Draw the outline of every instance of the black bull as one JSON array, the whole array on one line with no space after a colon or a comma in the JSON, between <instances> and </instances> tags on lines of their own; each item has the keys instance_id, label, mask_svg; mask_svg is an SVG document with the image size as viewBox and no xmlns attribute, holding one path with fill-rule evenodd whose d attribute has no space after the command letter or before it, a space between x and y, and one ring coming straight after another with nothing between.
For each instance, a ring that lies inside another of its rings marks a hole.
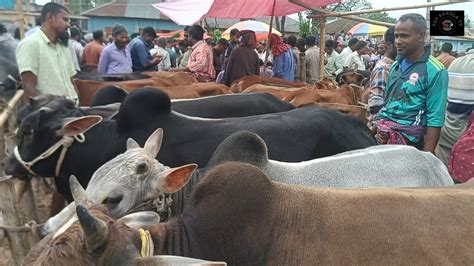
<instances>
[{"instance_id":1,"label":"black bull","mask_svg":"<svg viewBox=\"0 0 474 266\"><path fill-rule=\"evenodd\" d=\"M165 134L160 152L157 158L163 164L172 167L193 163L204 167L218 145L227 137L240 130L247 130L257 133L267 144L269 151L269 158L281 161L296 162L332 155L346 151L368 147L376 143L368 128L359 120L332 110L314 107L307 107L280 113L237 118L217 119L205 119L186 116L172 111L169 97L162 91L145 89L133 92L125 100L121 106L116 120L101 121L94 114L104 114L104 109L81 109L74 106L72 102L64 99L58 99L26 116L19 128L17 136L18 151L24 161L30 161L59 141L66 133L70 136L85 132L85 142L81 144L74 142L67 152L56 180L59 191L64 194L68 200L72 200L68 182L69 175L75 175L85 188L94 171L106 162L126 150L126 138L134 138L141 146L156 128L163 128ZM60 148L51 156L38 162L32 169L40 176L54 176L55 169L59 156ZM18 176L27 174L25 169L11 154L6 161L6 173Z\"/></svg>"}]
</instances>

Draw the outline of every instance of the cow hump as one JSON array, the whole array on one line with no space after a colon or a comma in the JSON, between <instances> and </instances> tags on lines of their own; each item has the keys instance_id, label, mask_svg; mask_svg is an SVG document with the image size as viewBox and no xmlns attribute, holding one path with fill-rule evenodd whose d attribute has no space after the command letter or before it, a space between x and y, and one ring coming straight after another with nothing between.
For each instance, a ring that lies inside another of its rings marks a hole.
<instances>
[{"instance_id":1,"label":"cow hump","mask_svg":"<svg viewBox=\"0 0 474 266\"><path fill-rule=\"evenodd\" d=\"M268 153L266 144L261 137L254 133L249 131L239 131L226 138L217 148L206 166L207 169L216 166L225 162L243 162L251 164L261 168L268 163Z\"/></svg>"},{"instance_id":2,"label":"cow hump","mask_svg":"<svg viewBox=\"0 0 474 266\"><path fill-rule=\"evenodd\" d=\"M171 102L169 96L164 92L158 89L149 87L145 87L131 92L124 100L120 108L117 119L117 125L121 131L126 131L143 128L150 124L156 117L156 116L169 114L171 110Z\"/></svg>"}]
</instances>

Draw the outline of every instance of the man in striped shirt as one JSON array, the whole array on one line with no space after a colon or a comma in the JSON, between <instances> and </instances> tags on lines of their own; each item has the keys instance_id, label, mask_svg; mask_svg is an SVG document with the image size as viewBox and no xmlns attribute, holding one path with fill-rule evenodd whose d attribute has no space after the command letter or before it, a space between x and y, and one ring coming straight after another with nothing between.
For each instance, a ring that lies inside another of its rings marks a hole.
<instances>
[{"instance_id":1,"label":"man in striped shirt","mask_svg":"<svg viewBox=\"0 0 474 266\"><path fill-rule=\"evenodd\" d=\"M465 129L469 120L469 116L472 112L474 108L474 48L471 48L466 55L453 61L448 69L449 76L448 93L448 102L444 126L441 131L440 139L436 151L437 157L447 165L449 159L451 155L451 150L454 143L458 140Z\"/></svg>"},{"instance_id":2,"label":"man in striped shirt","mask_svg":"<svg viewBox=\"0 0 474 266\"><path fill-rule=\"evenodd\" d=\"M426 20L419 14L412 13L401 16L395 27L395 44L398 54L397 59L391 67L389 77L385 91L384 105L378 114L376 123L377 129L376 139L381 144L405 144L414 146L425 151L434 152L439 139L441 128L444 124L444 120L447 97L448 74L445 68L437 59L430 55L430 47L423 47L427 28Z\"/></svg>"},{"instance_id":3,"label":"man in striped shirt","mask_svg":"<svg viewBox=\"0 0 474 266\"><path fill-rule=\"evenodd\" d=\"M394 27L391 27L385 32L384 37L384 51L383 58L379 60L372 71L369 84L369 95L367 111L368 119L368 126L373 129L373 120L383 105L384 103L384 94L388 79L391 66L392 65L397 54L397 52L394 45L395 41L394 32Z\"/></svg>"}]
</instances>

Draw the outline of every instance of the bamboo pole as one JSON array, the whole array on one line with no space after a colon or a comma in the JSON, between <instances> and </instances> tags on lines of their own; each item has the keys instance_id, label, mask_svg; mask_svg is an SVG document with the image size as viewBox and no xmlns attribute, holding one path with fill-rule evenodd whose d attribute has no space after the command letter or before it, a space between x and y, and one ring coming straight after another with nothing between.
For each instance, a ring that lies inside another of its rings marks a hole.
<instances>
[{"instance_id":1,"label":"bamboo pole","mask_svg":"<svg viewBox=\"0 0 474 266\"><path fill-rule=\"evenodd\" d=\"M4 128L6 122L13 111L18 102L21 100L24 93L24 91L22 90L18 90L12 99L6 106L5 110L0 114L0 127L3 128Z\"/></svg>"},{"instance_id":2,"label":"bamboo pole","mask_svg":"<svg viewBox=\"0 0 474 266\"><path fill-rule=\"evenodd\" d=\"M325 43L325 19L326 18L322 17L320 19L320 53L319 72L319 80L322 80L324 76L324 69L325 69L324 65L325 51L324 53Z\"/></svg>"},{"instance_id":3,"label":"bamboo pole","mask_svg":"<svg viewBox=\"0 0 474 266\"><path fill-rule=\"evenodd\" d=\"M389 27L394 26L395 24L383 22L381 22L369 19L363 18L356 16L349 16L349 15L344 17L344 18L349 19L356 21L364 22L376 25L384 26ZM288 1L292 3L303 7L307 9L326 14L330 13L330 12L324 9L311 7L311 6L299 0L290 0Z\"/></svg>"},{"instance_id":4,"label":"bamboo pole","mask_svg":"<svg viewBox=\"0 0 474 266\"><path fill-rule=\"evenodd\" d=\"M276 4L276 0L274 0L272 8L272 13L270 21L269 30L267 41L265 49L266 53L265 55L264 70L264 74L266 71L266 66L268 61L269 53L270 40L270 36L272 32L273 27L274 13Z\"/></svg>"},{"instance_id":5,"label":"bamboo pole","mask_svg":"<svg viewBox=\"0 0 474 266\"><path fill-rule=\"evenodd\" d=\"M25 26L23 6L23 0L16 0L16 5L18 14L18 18L20 35L20 39L22 39L24 38L25 30Z\"/></svg>"},{"instance_id":6,"label":"bamboo pole","mask_svg":"<svg viewBox=\"0 0 474 266\"><path fill-rule=\"evenodd\" d=\"M399 10L414 9L421 8L438 6L450 4L460 3L463 1L443 1L445 2L440 2L423 4L407 6L392 7L384 8L373 9L363 10L344 12L330 12L323 14L308 16L308 18L318 18L322 16L325 17L343 17L353 15L357 15L371 13L376 13L388 11Z\"/></svg>"},{"instance_id":7,"label":"bamboo pole","mask_svg":"<svg viewBox=\"0 0 474 266\"><path fill-rule=\"evenodd\" d=\"M3 220L5 225L14 226L21 226L27 222L22 219L21 211L18 203L15 198L15 184L16 180L10 176L0 178L0 209L2 210ZM5 233L9 241L9 246L13 262L13 265L20 265L30 248L29 237L25 232L15 232L7 230ZM0 132L1 136L4 132Z\"/></svg>"}]
</instances>

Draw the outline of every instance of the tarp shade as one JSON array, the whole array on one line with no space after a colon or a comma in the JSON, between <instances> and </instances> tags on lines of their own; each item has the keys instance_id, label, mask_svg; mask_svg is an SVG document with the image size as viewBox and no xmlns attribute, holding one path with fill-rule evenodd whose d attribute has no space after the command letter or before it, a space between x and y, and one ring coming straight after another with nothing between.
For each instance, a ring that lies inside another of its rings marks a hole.
<instances>
[{"instance_id":1,"label":"tarp shade","mask_svg":"<svg viewBox=\"0 0 474 266\"><path fill-rule=\"evenodd\" d=\"M170 0L170 1L154 4L153 6L176 23L180 25L191 25L205 18L254 18L266 16L283 16L303 11L307 9L289 2L286 0ZM314 7L320 7L339 2L339 0L301 0L305 3ZM276 1L275 7L275 11L272 15L272 9L274 1Z\"/></svg>"}]
</instances>

